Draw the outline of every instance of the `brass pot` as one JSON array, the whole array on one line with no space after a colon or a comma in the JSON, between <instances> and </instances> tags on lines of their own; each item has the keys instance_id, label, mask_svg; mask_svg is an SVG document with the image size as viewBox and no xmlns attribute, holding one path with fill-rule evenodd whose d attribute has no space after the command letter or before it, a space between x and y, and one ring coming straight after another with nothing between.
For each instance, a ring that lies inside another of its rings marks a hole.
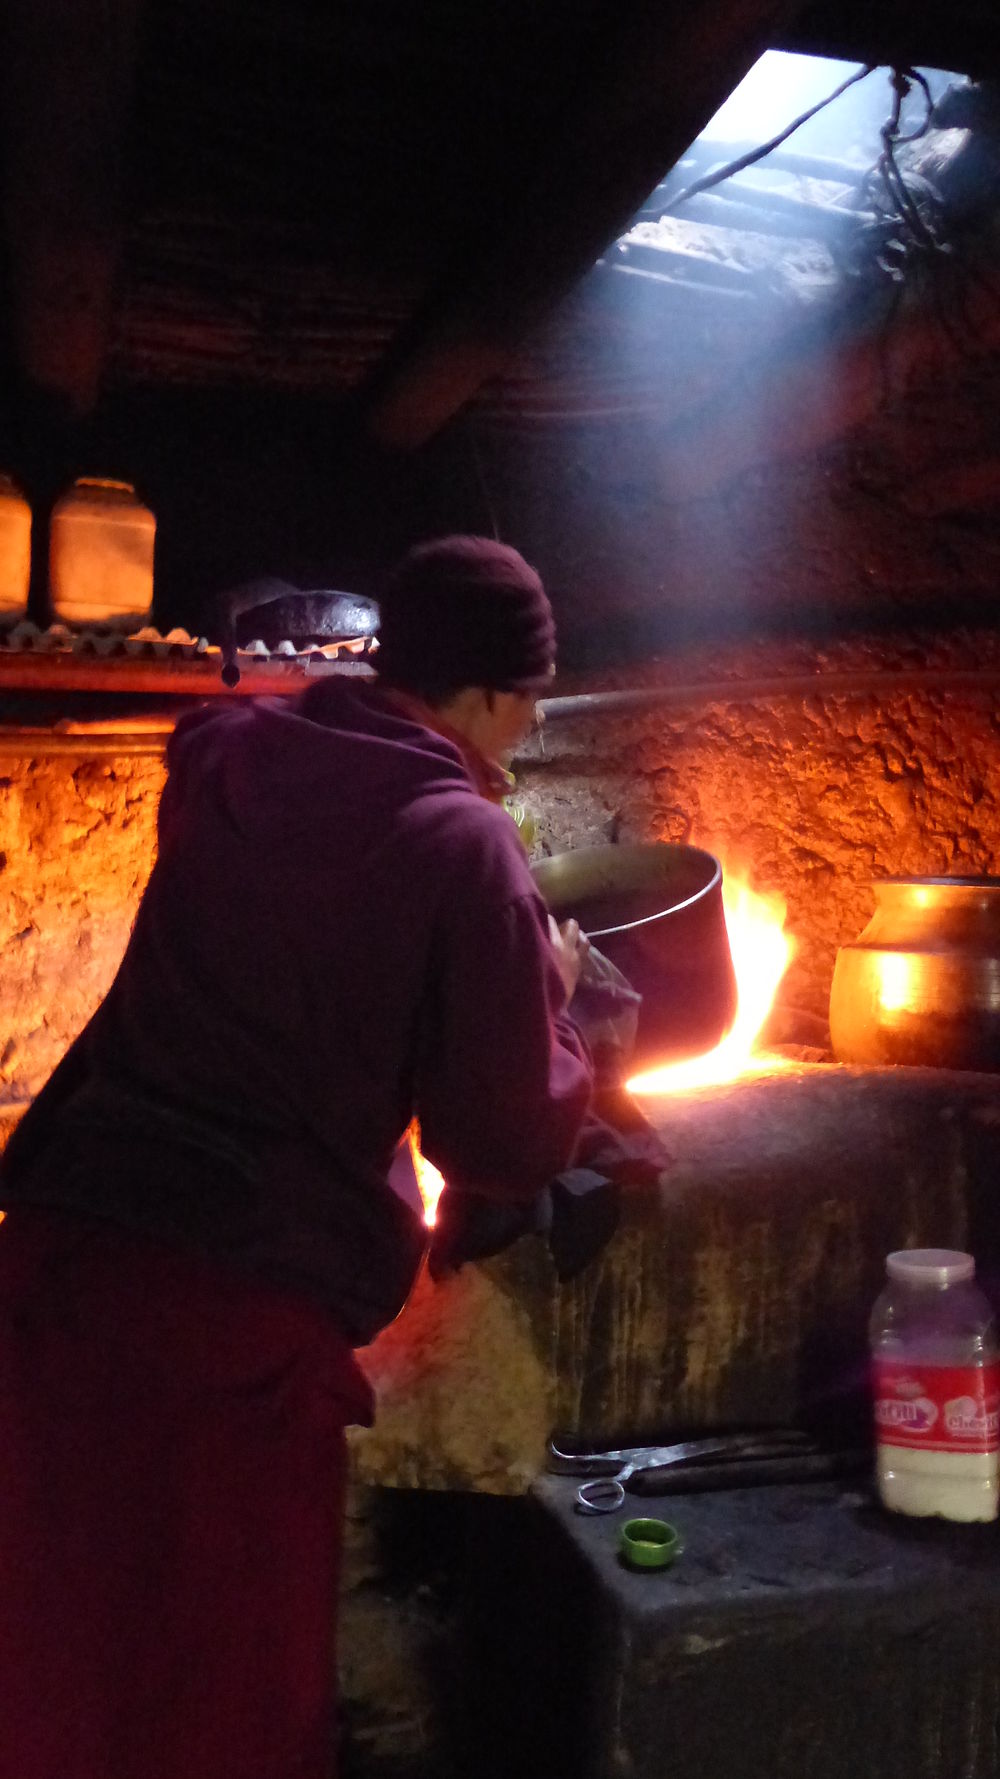
<instances>
[{"instance_id":1,"label":"brass pot","mask_svg":"<svg viewBox=\"0 0 1000 1779\"><path fill-rule=\"evenodd\" d=\"M704 1053L713 1048L730 1029L736 1013L737 993L723 906L721 865L711 854L690 846L651 843L583 848L544 858L532 866L534 878L553 915L560 921L572 917L643 996L633 1061L637 1069Z\"/></svg>"},{"instance_id":2,"label":"brass pot","mask_svg":"<svg viewBox=\"0 0 1000 1779\"><path fill-rule=\"evenodd\" d=\"M831 992L830 1021L834 1052L841 1062L920 1065L992 1071L1000 1068L1000 878L899 878L874 883L876 913L859 938L838 951Z\"/></svg>"}]
</instances>

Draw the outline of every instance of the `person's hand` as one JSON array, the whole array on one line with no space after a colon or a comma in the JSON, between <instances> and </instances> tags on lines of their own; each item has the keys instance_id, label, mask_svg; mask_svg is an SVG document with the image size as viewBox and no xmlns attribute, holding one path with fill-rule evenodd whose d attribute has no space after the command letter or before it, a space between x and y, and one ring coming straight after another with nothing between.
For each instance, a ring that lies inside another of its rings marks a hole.
<instances>
[{"instance_id":1,"label":"person's hand","mask_svg":"<svg viewBox=\"0 0 1000 1779\"><path fill-rule=\"evenodd\" d=\"M571 1000L591 943L574 918L559 925L550 914L549 919L549 931L556 962L565 988L567 1001Z\"/></svg>"}]
</instances>

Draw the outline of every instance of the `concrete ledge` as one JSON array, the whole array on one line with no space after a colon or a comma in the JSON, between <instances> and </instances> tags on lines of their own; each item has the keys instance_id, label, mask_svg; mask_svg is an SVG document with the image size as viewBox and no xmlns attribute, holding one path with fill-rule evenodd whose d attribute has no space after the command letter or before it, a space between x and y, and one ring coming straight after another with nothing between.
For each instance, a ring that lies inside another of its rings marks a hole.
<instances>
[{"instance_id":1,"label":"concrete ledge","mask_svg":"<svg viewBox=\"0 0 1000 1779\"><path fill-rule=\"evenodd\" d=\"M617 1556L619 1515L592 1519L573 1513L571 1483L553 1477L539 1485L532 1541L506 1587L504 1623L525 1626L521 1697L495 1716L509 1738L495 1769L535 1779L557 1772L593 1779L616 1775L668 1779L695 1773L702 1779L833 1779L855 1772L887 1779L995 1779L998 1688L995 1653L1000 1627L1000 1550L995 1527L907 1521L881 1513L864 1490L845 1491L832 1484L792 1485L674 1498L661 1506L683 1535L684 1553L671 1571L638 1573L624 1569Z\"/></svg>"}]
</instances>

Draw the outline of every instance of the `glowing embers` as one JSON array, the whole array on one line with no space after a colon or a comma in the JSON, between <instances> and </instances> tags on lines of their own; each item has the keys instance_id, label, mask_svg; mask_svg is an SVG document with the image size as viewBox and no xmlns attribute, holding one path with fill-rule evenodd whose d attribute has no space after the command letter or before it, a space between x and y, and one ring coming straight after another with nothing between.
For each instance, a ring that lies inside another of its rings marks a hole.
<instances>
[{"instance_id":1,"label":"glowing embers","mask_svg":"<svg viewBox=\"0 0 1000 1779\"><path fill-rule=\"evenodd\" d=\"M645 1072L628 1081L629 1090L638 1095L686 1092L696 1088L728 1082L758 1066L753 1047L772 1006L793 952L793 942L784 929L785 904L779 897L756 894L744 878L726 879L724 874L723 902L738 991L737 1013L732 1029L711 1052Z\"/></svg>"},{"instance_id":2,"label":"glowing embers","mask_svg":"<svg viewBox=\"0 0 1000 1779\"><path fill-rule=\"evenodd\" d=\"M442 1175L423 1155L420 1149L420 1133L418 1121L412 1120L407 1133L413 1167L424 1208L424 1221L428 1228L433 1227L436 1221L437 1204L445 1184Z\"/></svg>"}]
</instances>

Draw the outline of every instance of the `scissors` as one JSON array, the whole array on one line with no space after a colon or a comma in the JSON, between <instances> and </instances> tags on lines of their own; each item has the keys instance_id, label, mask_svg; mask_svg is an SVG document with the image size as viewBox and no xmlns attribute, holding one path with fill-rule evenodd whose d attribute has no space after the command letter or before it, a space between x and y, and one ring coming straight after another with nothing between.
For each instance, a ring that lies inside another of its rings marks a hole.
<instances>
[{"instance_id":1,"label":"scissors","mask_svg":"<svg viewBox=\"0 0 1000 1779\"><path fill-rule=\"evenodd\" d=\"M735 1464L745 1460L768 1459L817 1451L809 1435L795 1429L780 1429L751 1434L721 1434L659 1446L639 1446L615 1450L569 1453L560 1450L553 1439L549 1444L549 1470L557 1474L582 1476L592 1479L581 1483L576 1492L577 1511L589 1514L615 1513L624 1503L627 1483L635 1474L697 1465L706 1459Z\"/></svg>"}]
</instances>

